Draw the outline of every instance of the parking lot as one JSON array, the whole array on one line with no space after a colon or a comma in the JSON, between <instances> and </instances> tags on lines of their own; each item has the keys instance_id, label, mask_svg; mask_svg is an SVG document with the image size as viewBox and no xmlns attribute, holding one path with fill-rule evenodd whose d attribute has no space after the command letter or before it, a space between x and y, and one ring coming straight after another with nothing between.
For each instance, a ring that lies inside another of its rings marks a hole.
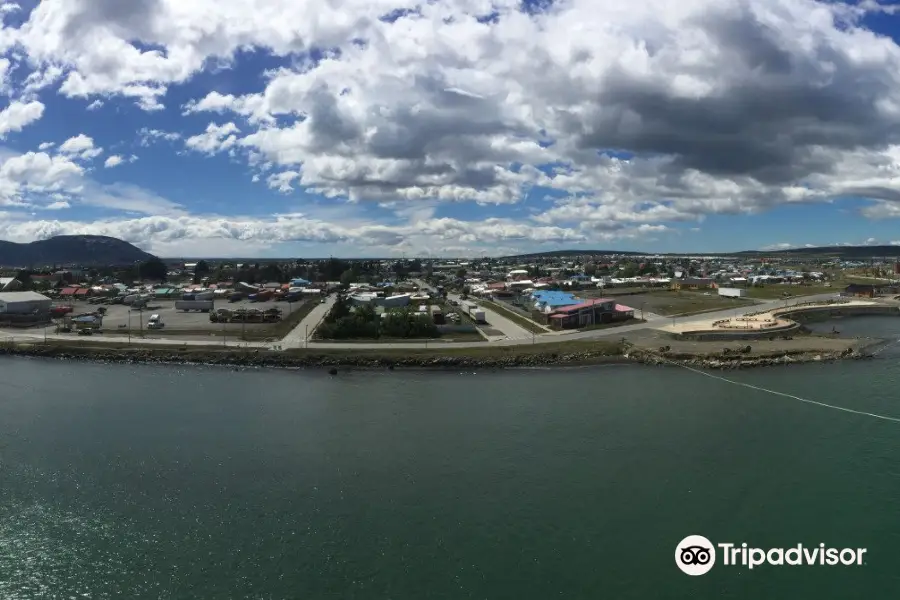
<instances>
[{"instance_id":1,"label":"parking lot","mask_svg":"<svg viewBox=\"0 0 900 600\"><path fill-rule=\"evenodd\" d=\"M271 323L211 323L209 313L191 311L187 312L175 309L175 300L165 299L162 300L151 300L143 310L133 309L129 306L120 304L104 305L91 304L85 301L70 302L60 300L54 304L74 306L72 315L95 312L101 306L106 309L102 329L105 335L119 333L128 334L129 328L132 334L139 333L150 334L146 326L151 315L158 314L165 327L160 330L152 330L153 336L179 335L226 335L231 338L245 333L257 336L274 327ZM245 300L238 302L215 301L214 310L224 309L235 310L242 309L263 311L274 308L282 310L282 319L288 318L291 313L301 307L301 303L273 302L251 302Z\"/></svg>"}]
</instances>

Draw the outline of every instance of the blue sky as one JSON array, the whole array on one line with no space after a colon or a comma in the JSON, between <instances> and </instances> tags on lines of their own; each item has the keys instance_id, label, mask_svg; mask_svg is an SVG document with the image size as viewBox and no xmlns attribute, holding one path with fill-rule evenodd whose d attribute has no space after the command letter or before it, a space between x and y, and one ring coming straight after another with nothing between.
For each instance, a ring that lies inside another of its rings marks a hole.
<instances>
[{"instance_id":1,"label":"blue sky","mask_svg":"<svg viewBox=\"0 0 900 600\"><path fill-rule=\"evenodd\" d=\"M625 8L613 0L572 0L563 3L498 1L489 16L473 1L443 0L427 3L349 0L337 8L316 1L232 0L226 3L144 0L123 5L112 0L48 0L0 6L0 239L26 241L70 233L112 234L163 256L422 256L514 253L565 248L601 248L663 252L709 252L810 245L900 243L900 48L895 41L899 17L886 4L772 0L691 0L676 4L651 0Z\"/></svg>"}]
</instances>

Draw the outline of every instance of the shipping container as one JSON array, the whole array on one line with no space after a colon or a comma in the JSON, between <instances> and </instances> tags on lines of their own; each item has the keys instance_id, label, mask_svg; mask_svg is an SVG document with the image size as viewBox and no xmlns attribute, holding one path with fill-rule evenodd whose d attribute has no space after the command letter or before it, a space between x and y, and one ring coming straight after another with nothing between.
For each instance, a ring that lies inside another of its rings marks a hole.
<instances>
[{"instance_id":1,"label":"shipping container","mask_svg":"<svg viewBox=\"0 0 900 600\"><path fill-rule=\"evenodd\" d=\"M204 301L193 300L195 301L180 300L175 302L175 310L209 312L214 308L214 303L212 300Z\"/></svg>"}]
</instances>

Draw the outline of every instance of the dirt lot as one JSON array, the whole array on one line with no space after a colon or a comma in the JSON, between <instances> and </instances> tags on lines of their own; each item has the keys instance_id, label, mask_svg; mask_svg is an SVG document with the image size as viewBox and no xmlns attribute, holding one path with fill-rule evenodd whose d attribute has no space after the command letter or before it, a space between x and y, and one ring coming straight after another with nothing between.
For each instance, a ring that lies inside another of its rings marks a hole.
<instances>
[{"instance_id":1,"label":"dirt lot","mask_svg":"<svg viewBox=\"0 0 900 600\"><path fill-rule=\"evenodd\" d=\"M676 316L696 314L709 311L733 308L743 308L753 305L752 301L720 297L714 289L707 296L702 292L676 291L660 291L643 294L625 296L618 298L612 293L608 297L616 299L620 303L635 309L635 315L640 316L641 306L645 311L665 316Z\"/></svg>"},{"instance_id":2,"label":"dirt lot","mask_svg":"<svg viewBox=\"0 0 900 600\"><path fill-rule=\"evenodd\" d=\"M240 337L243 333L249 338L265 337L273 328L273 324L259 323L235 323L223 324L210 322L209 313L179 311L174 308L175 300L152 300L144 310L133 310L127 305L107 305L103 325L104 334L127 334L130 326L132 335L143 333L157 337L178 336L187 335ZM273 302L260 302L254 303L246 301L232 303L221 301L215 302L215 309L226 308L232 310L241 309L255 309L263 311L272 308L281 308L283 321L289 319L291 313L301 309L301 303ZM166 327L161 330L148 331L145 324L152 314L159 314ZM74 314L94 312L101 305L93 305L86 302L73 302Z\"/></svg>"},{"instance_id":3,"label":"dirt lot","mask_svg":"<svg viewBox=\"0 0 900 600\"><path fill-rule=\"evenodd\" d=\"M858 346L867 342L867 340L809 335L796 336L791 339L722 341L702 341L676 340L663 332L649 329L629 333L625 336L629 342L640 348L651 350L655 350L662 346L669 346L674 353L719 354L725 347L734 350L750 345L753 356L762 356L805 351L813 352L822 351L826 352L839 351Z\"/></svg>"}]
</instances>

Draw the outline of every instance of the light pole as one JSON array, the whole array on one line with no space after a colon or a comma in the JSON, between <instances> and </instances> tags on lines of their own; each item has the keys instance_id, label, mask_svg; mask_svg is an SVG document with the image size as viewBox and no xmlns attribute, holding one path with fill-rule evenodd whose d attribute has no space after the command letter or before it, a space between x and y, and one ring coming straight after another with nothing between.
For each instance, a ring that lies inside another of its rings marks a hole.
<instances>
[{"instance_id":1,"label":"light pole","mask_svg":"<svg viewBox=\"0 0 900 600\"><path fill-rule=\"evenodd\" d=\"M222 326L223 347L227 347L227 329L226 325L227 323L227 319L223 317Z\"/></svg>"},{"instance_id":2,"label":"light pole","mask_svg":"<svg viewBox=\"0 0 900 600\"><path fill-rule=\"evenodd\" d=\"M308 332L309 327L307 323L305 326L305 343L304 347L308 349L309 337L309 330Z\"/></svg>"}]
</instances>

